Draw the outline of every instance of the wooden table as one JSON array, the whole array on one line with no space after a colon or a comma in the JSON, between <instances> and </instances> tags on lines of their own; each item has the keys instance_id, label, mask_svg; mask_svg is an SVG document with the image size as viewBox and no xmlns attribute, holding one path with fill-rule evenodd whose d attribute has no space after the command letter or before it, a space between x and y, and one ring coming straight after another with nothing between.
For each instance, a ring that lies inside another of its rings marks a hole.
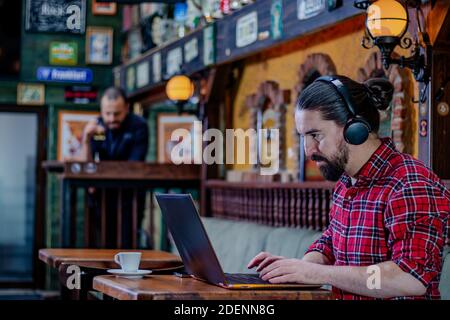
<instances>
[{"instance_id":1,"label":"wooden table","mask_svg":"<svg viewBox=\"0 0 450 320\"><path fill-rule=\"evenodd\" d=\"M92 281L95 276L99 275L106 274L106 269L119 267L114 261L114 257L117 253L125 250L113 249L40 249L38 258L49 266L58 270L59 278L61 285L61 295L63 299L70 299L83 300L88 298L88 292L92 290ZM170 273L183 266L181 259L177 256L167 252L151 250L126 250L127 252L131 251L142 252L142 256L140 265L140 269L151 269L159 273ZM70 290L67 288L68 278L73 275L73 271L69 273L68 268L74 265L80 267L80 281L81 285L80 289L74 289Z\"/></svg>"},{"instance_id":2,"label":"wooden table","mask_svg":"<svg viewBox=\"0 0 450 320\"><path fill-rule=\"evenodd\" d=\"M304 300L329 300L333 299L331 291L320 289L290 290L230 290L211 285L192 278L181 278L171 275L153 275L147 276L141 279L128 279L121 277L106 275L96 276L93 280L93 289L98 291L110 297L121 300L195 300L199 299L204 300Z\"/></svg>"},{"instance_id":3,"label":"wooden table","mask_svg":"<svg viewBox=\"0 0 450 320\"><path fill-rule=\"evenodd\" d=\"M51 267L58 268L63 263L76 265L83 267L98 269L105 269L116 268L120 267L114 262L114 256L119 252L142 252L140 267L142 269L168 269L177 267L182 265L182 262L179 256L166 252L154 250L130 250L108 249L41 249L39 252L39 259Z\"/></svg>"}]
</instances>

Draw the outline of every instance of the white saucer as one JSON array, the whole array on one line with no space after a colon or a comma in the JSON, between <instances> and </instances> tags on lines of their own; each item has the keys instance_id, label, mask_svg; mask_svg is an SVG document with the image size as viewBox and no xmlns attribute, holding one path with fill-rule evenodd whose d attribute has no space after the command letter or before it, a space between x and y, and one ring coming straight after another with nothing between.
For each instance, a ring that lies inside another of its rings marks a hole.
<instances>
[{"instance_id":1,"label":"white saucer","mask_svg":"<svg viewBox=\"0 0 450 320\"><path fill-rule=\"evenodd\" d=\"M150 270L146 270L128 271L124 271L121 269L108 269L107 272L113 274L117 276L120 276L125 278L134 279L142 278L145 275L151 274L153 272Z\"/></svg>"}]
</instances>

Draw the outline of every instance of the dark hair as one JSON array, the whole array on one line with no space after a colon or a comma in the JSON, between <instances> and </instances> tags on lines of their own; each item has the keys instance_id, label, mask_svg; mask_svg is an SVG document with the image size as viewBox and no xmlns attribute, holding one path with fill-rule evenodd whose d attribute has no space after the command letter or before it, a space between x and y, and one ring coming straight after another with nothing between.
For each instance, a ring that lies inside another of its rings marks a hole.
<instances>
[{"instance_id":1,"label":"dark hair","mask_svg":"<svg viewBox=\"0 0 450 320\"><path fill-rule=\"evenodd\" d=\"M127 100L126 95L123 89L118 87L108 87L104 92L102 96L102 98L105 97L110 100L116 100L120 98L122 98L125 102L126 104Z\"/></svg>"},{"instance_id":2,"label":"dark hair","mask_svg":"<svg viewBox=\"0 0 450 320\"><path fill-rule=\"evenodd\" d=\"M347 89L352 99L356 114L364 118L370 125L374 133L378 132L380 119L378 110L384 110L388 108L393 96L393 86L387 79L381 78L372 78L363 83L359 83L345 76L336 75L335 78L340 80ZM345 103L331 83L330 84L322 81L315 81L302 91L298 98L296 106L296 110L316 110L321 112L324 120L332 120L343 127L352 116Z\"/></svg>"}]
</instances>

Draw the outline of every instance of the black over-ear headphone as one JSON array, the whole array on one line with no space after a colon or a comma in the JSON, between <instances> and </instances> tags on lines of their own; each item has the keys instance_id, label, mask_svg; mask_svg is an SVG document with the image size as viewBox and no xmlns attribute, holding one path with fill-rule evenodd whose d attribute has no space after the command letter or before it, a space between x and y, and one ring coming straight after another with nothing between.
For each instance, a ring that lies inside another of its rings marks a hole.
<instances>
[{"instance_id":1,"label":"black over-ear headphone","mask_svg":"<svg viewBox=\"0 0 450 320\"><path fill-rule=\"evenodd\" d=\"M344 128L344 138L347 143L354 145L359 145L365 142L368 138L369 134L372 130L370 124L362 117L357 115L355 111L354 105L350 94L348 90L340 80L331 76L322 76L314 80L325 82L331 84L342 99L348 110L351 114L351 116L348 120Z\"/></svg>"}]
</instances>

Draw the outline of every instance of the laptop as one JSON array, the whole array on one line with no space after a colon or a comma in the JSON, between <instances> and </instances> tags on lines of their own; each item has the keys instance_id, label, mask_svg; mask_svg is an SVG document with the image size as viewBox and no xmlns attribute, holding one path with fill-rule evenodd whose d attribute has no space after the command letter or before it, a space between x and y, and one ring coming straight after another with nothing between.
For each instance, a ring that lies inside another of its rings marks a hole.
<instances>
[{"instance_id":1,"label":"laptop","mask_svg":"<svg viewBox=\"0 0 450 320\"><path fill-rule=\"evenodd\" d=\"M230 274L224 273L216 254L212 246L200 217L190 194L156 194L155 197L161 209L162 214L185 266L186 272L196 279L201 280L228 289L284 289L307 288L318 288L322 285L300 284L273 284L260 278L258 274Z\"/></svg>"}]
</instances>

